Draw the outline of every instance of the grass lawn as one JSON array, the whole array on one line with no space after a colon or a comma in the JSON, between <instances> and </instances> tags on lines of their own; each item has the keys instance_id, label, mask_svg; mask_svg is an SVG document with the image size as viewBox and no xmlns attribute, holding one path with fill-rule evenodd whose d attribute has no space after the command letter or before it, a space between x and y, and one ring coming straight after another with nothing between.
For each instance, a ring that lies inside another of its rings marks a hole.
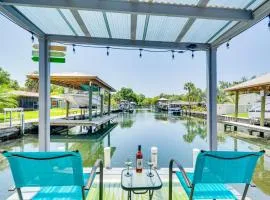
<instances>
[{"instance_id":1,"label":"grass lawn","mask_svg":"<svg viewBox=\"0 0 270 200\"><path fill-rule=\"evenodd\" d=\"M50 113L51 117L61 116L65 116L66 114L66 109L64 108L53 108ZM36 119L38 118L38 110L34 111L26 111L24 112L25 120ZM78 109L70 109L69 113L72 114L80 113L80 110ZM0 122L3 122L4 120L4 113L0 113ZM18 113L14 113L12 114L13 118L15 118L19 119ZM9 117L9 114L6 116Z\"/></svg>"},{"instance_id":2,"label":"grass lawn","mask_svg":"<svg viewBox=\"0 0 270 200\"><path fill-rule=\"evenodd\" d=\"M246 113L238 113L238 117L241 118L249 118L248 115L247 111ZM234 113L230 114L225 115L227 116L234 117Z\"/></svg>"}]
</instances>

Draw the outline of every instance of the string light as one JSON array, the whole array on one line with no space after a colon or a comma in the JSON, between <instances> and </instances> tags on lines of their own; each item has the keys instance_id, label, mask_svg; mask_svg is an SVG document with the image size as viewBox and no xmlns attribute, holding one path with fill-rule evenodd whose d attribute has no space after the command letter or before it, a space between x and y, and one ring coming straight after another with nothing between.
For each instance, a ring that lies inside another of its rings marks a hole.
<instances>
[{"instance_id":1,"label":"string light","mask_svg":"<svg viewBox=\"0 0 270 200\"><path fill-rule=\"evenodd\" d=\"M142 49L139 49L140 53L139 52L139 57L142 58Z\"/></svg>"},{"instance_id":2,"label":"string light","mask_svg":"<svg viewBox=\"0 0 270 200\"><path fill-rule=\"evenodd\" d=\"M107 49L107 56L109 56L109 48L111 47L106 47Z\"/></svg>"},{"instance_id":3,"label":"string light","mask_svg":"<svg viewBox=\"0 0 270 200\"><path fill-rule=\"evenodd\" d=\"M228 40L226 44L226 48L229 49L230 47L230 40Z\"/></svg>"},{"instance_id":4,"label":"string light","mask_svg":"<svg viewBox=\"0 0 270 200\"><path fill-rule=\"evenodd\" d=\"M191 44L187 46L186 45L187 50L162 50L144 49L140 48L140 49L129 47L118 47L100 46L91 45L79 44L73 44L60 42L60 44L65 45L72 45L73 49L73 52L75 55L76 51L75 47L79 46L80 47L94 48L101 49L106 49L107 51L106 53L108 57L111 49L116 50L120 50L135 51L139 51L139 57L142 58L142 53L143 51L151 53L160 53L171 52L172 58L173 59L175 59L175 53L184 53L188 51L189 51L192 53L191 55L193 59L195 57L194 53L197 46L195 45L197 44Z\"/></svg>"},{"instance_id":5,"label":"string light","mask_svg":"<svg viewBox=\"0 0 270 200\"><path fill-rule=\"evenodd\" d=\"M270 13L269 16L268 15L269 19L268 26L270 32Z\"/></svg>"},{"instance_id":6,"label":"string light","mask_svg":"<svg viewBox=\"0 0 270 200\"><path fill-rule=\"evenodd\" d=\"M194 57L194 49L196 49L197 45L195 44L191 44L186 47L192 52L191 56L193 60Z\"/></svg>"},{"instance_id":7,"label":"string light","mask_svg":"<svg viewBox=\"0 0 270 200\"><path fill-rule=\"evenodd\" d=\"M75 55L76 51L75 48L75 44L71 45L73 46L73 52Z\"/></svg>"},{"instance_id":8,"label":"string light","mask_svg":"<svg viewBox=\"0 0 270 200\"><path fill-rule=\"evenodd\" d=\"M174 61L175 55L174 54L174 50L171 50L172 54L172 58Z\"/></svg>"},{"instance_id":9,"label":"string light","mask_svg":"<svg viewBox=\"0 0 270 200\"><path fill-rule=\"evenodd\" d=\"M34 36L32 32L31 35L32 33L31 40L33 44L34 42Z\"/></svg>"}]
</instances>

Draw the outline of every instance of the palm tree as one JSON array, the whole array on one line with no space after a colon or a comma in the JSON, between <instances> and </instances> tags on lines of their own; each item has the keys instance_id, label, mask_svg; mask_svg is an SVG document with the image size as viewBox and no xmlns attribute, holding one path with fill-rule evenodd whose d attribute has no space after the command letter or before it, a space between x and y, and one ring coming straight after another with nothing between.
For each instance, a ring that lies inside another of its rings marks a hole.
<instances>
[{"instance_id":1,"label":"palm tree","mask_svg":"<svg viewBox=\"0 0 270 200\"><path fill-rule=\"evenodd\" d=\"M17 105L17 101L15 96L10 93L11 92L10 88L9 88L5 85L1 85L0 90L0 110L2 110L4 108L16 107Z\"/></svg>"},{"instance_id":2,"label":"palm tree","mask_svg":"<svg viewBox=\"0 0 270 200\"><path fill-rule=\"evenodd\" d=\"M194 83L190 82L188 82L184 84L184 91L185 89L188 93L188 98L189 106L190 108L191 97L192 99L192 92L194 95L194 91L195 87Z\"/></svg>"}]
</instances>

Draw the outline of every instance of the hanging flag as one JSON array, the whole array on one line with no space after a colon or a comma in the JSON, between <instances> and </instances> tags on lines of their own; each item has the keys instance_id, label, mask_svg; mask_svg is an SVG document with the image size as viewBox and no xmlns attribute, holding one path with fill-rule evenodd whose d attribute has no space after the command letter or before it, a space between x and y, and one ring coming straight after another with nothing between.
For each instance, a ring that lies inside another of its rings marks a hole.
<instances>
[{"instance_id":1,"label":"hanging flag","mask_svg":"<svg viewBox=\"0 0 270 200\"><path fill-rule=\"evenodd\" d=\"M51 46L50 44L49 49L50 62L57 63L65 63L65 58L66 54L65 53L67 49L66 46L52 45ZM32 59L34 62L38 62L39 60L39 44L34 44L33 46L32 55Z\"/></svg>"},{"instance_id":2,"label":"hanging flag","mask_svg":"<svg viewBox=\"0 0 270 200\"><path fill-rule=\"evenodd\" d=\"M64 52L50 51L49 53L50 57L65 57L65 53ZM33 50L32 52L32 56L35 57L39 57L39 51L37 50Z\"/></svg>"},{"instance_id":3,"label":"hanging flag","mask_svg":"<svg viewBox=\"0 0 270 200\"><path fill-rule=\"evenodd\" d=\"M59 51L66 52L67 49L66 46L52 45L50 45L49 48L49 50L54 51ZM38 50L39 48L39 44L34 44L33 47L34 49Z\"/></svg>"},{"instance_id":4,"label":"hanging flag","mask_svg":"<svg viewBox=\"0 0 270 200\"><path fill-rule=\"evenodd\" d=\"M58 58L50 57L50 62L57 63L65 63L65 58ZM32 59L34 62L38 62L39 61L39 57L32 57Z\"/></svg>"}]
</instances>

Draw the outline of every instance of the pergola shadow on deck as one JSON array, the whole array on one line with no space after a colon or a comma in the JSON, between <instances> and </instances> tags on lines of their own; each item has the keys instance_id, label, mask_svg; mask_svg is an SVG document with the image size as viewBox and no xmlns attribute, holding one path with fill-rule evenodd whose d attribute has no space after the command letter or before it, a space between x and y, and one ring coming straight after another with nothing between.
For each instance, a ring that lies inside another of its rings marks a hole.
<instances>
[{"instance_id":1,"label":"pergola shadow on deck","mask_svg":"<svg viewBox=\"0 0 270 200\"><path fill-rule=\"evenodd\" d=\"M116 46L143 49L147 48L162 49L173 51L185 50L190 51L206 51L207 61L207 107L208 113L207 118L210 150L217 150L217 115L216 100L217 78L217 49L220 45L236 36L269 15L270 11L270 0L264 0L230 1L208 0L194 0L190 1L184 0L176 0L169 4L164 0L142 2L137 0L130 1L126 0L120 1L90 0L92 1L78 0L59 0L55 1L39 0L0 0L0 12L12 21L38 37L39 41L39 94L39 128L40 150L45 151L49 151L50 131L50 116L49 111L50 89L50 67L48 49L50 42L62 42L72 44L83 44L100 45L106 47Z\"/></svg>"}]
</instances>

